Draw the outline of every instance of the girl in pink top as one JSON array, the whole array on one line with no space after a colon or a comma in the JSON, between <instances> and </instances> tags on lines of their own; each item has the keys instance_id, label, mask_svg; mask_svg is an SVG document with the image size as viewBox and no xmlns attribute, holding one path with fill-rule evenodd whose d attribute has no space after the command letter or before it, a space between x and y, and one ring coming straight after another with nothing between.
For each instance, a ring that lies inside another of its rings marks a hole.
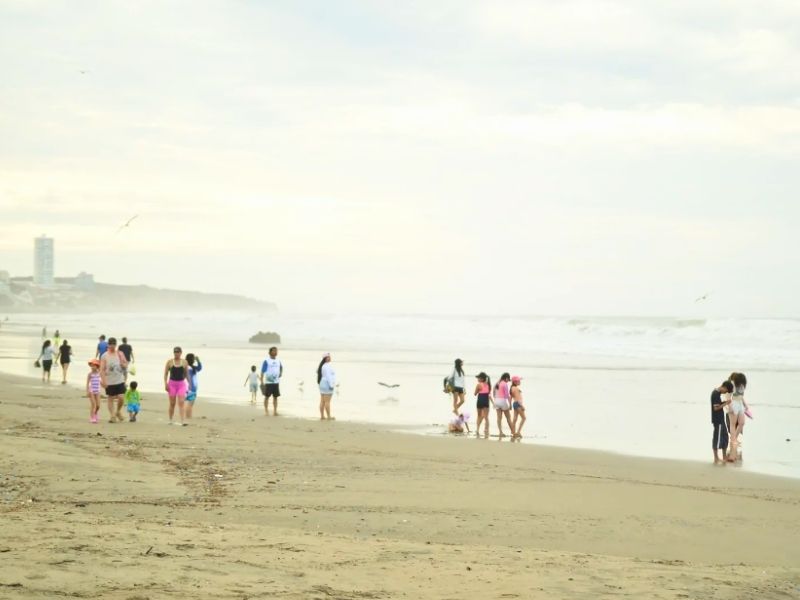
<instances>
[{"instance_id":1,"label":"girl in pink top","mask_svg":"<svg viewBox=\"0 0 800 600\"><path fill-rule=\"evenodd\" d=\"M477 398L476 406L477 410L477 418L476 435L480 435L480 427L482 422L485 422L485 436L489 437L489 418L488 420L491 383L490 379L486 373L482 372L475 377L479 380L474 391Z\"/></svg>"},{"instance_id":2,"label":"girl in pink top","mask_svg":"<svg viewBox=\"0 0 800 600\"><path fill-rule=\"evenodd\" d=\"M499 437L506 437L502 430L502 419L504 415L512 436L514 436L515 431L511 421L511 416L510 412L511 408L509 384L511 377L507 372L502 374L499 380L494 387L493 394L493 400L497 415L497 421L499 433Z\"/></svg>"}]
</instances>

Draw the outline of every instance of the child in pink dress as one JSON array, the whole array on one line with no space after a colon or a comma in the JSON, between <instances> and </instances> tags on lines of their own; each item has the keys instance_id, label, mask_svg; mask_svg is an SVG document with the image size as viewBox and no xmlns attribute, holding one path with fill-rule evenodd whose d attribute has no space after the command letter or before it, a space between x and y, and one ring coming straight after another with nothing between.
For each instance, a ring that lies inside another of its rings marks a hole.
<instances>
[{"instance_id":1,"label":"child in pink dress","mask_svg":"<svg viewBox=\"0 0 800 600\"><path fill-rule=\"evenodd\" d=\"M90 422L95 424L98 423L98 415L100 403L101 382L100 369L100 361L96 359L92 359L88 363L90 367L90 371L87 376L86 385L86 389L87 395L90 401Z\"/></svg>"}]
</instances>

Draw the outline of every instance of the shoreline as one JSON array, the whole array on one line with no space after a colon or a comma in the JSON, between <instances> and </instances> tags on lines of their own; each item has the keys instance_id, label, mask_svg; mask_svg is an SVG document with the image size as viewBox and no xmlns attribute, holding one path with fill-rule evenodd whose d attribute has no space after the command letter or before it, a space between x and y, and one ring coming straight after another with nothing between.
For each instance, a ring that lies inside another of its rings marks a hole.
<instances>
[{"instance_id":1,"label":"shoreline","mask_svg":"<svg viewBox=\"0 0 800 600\"><path fill-rule=\"evenodd\" d=\"M3 528L1 590L8 597L96 596L113 599L179 597L208 598L343 598L450 597L462 588L482 597L594 598L604 594L657 598L698 597L785 597L800 588L800 550L797 546L800 481L697 464L531 444L497 444L490 440L459 441L395 433L374 425L252 415L248 407L204 403L189 428L166 426L166 398L146 398L137 423L88 424L88 403L74 387L60 386L44 395L37 379L0 375L0 523ZM737 545L730 550L730 534L735 526Z\"/></svg>"}]
</instances>

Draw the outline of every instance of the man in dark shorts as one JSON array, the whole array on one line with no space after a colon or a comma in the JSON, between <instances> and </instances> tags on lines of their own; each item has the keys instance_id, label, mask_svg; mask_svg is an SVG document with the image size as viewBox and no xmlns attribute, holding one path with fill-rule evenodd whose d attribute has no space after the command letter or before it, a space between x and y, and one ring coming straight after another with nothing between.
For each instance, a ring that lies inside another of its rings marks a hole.
<instances>
[{"instance_id":1,"label":"man in dark shorts","mask_svg":"<svg viewBox=\"0 0 800 600\"><path fill-rule=\"evenodd\" d=\"M724 463L727 457L727 451L729 440L729 435L724 408L726 405L730 404L730 400L722 401L722 393L731 393L733 390L733 384L729 381L725 381L719 387L714 389L711 394L711 420L713 427L712 447L714 455L714 463L719 464ZM720 459L718 453L722 449L722 459Z\"/></svg>"},{"instance_id":2,"label":"man in dark shorts","mask_svg":"<svg viewBox=\"0 0 800 600\"><path fill-rule=\"evenodd\" d=\"M128 342L126 337L122 337L122 344L118 345L118 350L124 355L129 366L133 361L134 363L134 358L132 346ZM126 367L125 372L126 380L127 382L128 370Z\"/></svg>"},{"instance_id":3,"label":"man in dark shorts","mask_svg":"<svg viewBox=\"0 0 800 600\"><path fill-rule=\"evenodd\" d=\"M108 341L107 351L100 357L100 371L101 385L105 390L107 397L109 416L109 422L113 423L124 420L122 413L122 409L124 402L124 395L126 391L125 372L127 365L124 354L118 350L115 338L111 337Z\"/></svg>"},{"instance_id":4,"label":"man in dark shorts","mask_svg":"<svg viewBox=\"0 0 800 600\"><path fill-rule=\"evenodd\" d=\"M262 392L264 396L264 402L265 414L269 417L269 397L273 396L273 413L277 417L277 406L280 393L279 385L283 370L282 362L277 357L278 351L276 347L269 348L269 356L263 361L261 369L260 378Z\"/></svg>"}]
</instances>

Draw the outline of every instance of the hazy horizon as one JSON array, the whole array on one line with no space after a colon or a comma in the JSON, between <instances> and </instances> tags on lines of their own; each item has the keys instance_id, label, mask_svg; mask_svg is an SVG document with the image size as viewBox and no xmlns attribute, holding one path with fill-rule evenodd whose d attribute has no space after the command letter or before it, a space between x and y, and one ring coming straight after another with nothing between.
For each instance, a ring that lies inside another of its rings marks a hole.
<instances>
[{"instance_id":1,"label":"hazy horizon","mask_svg":"<svg viewBox=\"0 0 800 600\"><path fill-rule=\"evenodd\" d=\"M45 233L55 239L55 274L60 277L88 271L100 282L237 294L276 303L282 312L411 314L796 318L800 245L796 234L800 125L800 4L788 0L633 3L620 0L383 2L193 3L56 1L42 4L11 0L0 5L0 220L0 269L19 277L32 273L34 238ZM117 228L135 214L138 218L117 235Z\"/></svg>"}]
</instances>

